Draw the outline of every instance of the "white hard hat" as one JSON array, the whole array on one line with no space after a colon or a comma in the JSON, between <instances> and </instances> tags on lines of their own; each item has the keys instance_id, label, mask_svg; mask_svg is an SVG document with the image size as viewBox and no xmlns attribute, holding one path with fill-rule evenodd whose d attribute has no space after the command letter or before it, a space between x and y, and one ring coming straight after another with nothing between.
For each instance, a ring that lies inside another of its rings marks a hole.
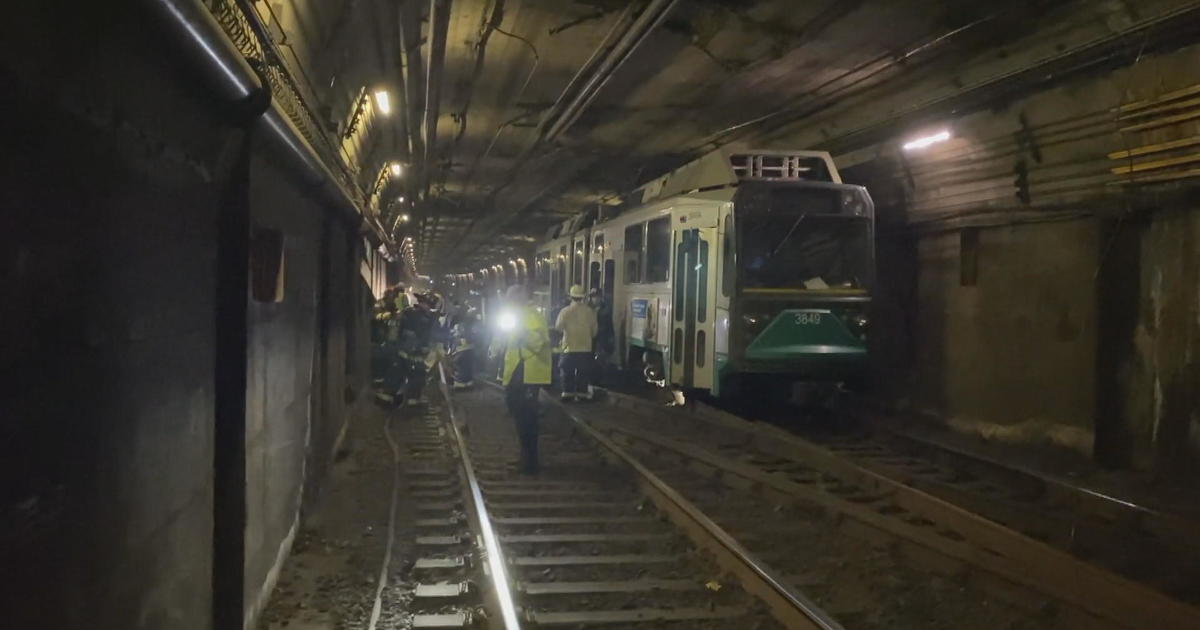
<instances>
[{"instance_id":1,"label":"white hard hat","mask_svg":"<svg viewBox=\"0 0 1200 630\"><path fill-rule=\"evenodd\" d=\"M570 287L569 294L570 298L580 299L584 298L587 294L582 286L583 285L575 284Z\"/></svg>"}]
</instances>

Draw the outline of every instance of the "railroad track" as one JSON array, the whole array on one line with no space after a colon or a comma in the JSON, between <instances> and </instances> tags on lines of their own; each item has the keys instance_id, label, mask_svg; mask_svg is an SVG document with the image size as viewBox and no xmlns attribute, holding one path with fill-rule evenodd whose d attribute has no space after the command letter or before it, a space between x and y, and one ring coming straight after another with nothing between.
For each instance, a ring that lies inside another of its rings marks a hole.
<instances>
[{"instance_id":1,"label":"railroad track","mask_svg":"<svg viewBox=\"0 0 1200 630\"><path fill-rule=\"evenodd\" d=\"M963 509L916 487L920 478L932 479L946 471L921 460L855 444L818 445L779 429L727 416L670 411L636 398L614 394L605 405L571 407L568 412L629 449L649 455L654 469L699 504L710 503L714 515L782 572L795 588L803 588L850 627L1198 628L1200 610L1074 557L1065 551ZM772 530L783 522L795 528L794 540L810 544L789 544ZM1025 509L1026 521L1034 518L1038 511ZM921 616L922 608L945 613Z\"/></svg>"},{"instance_id":2,"label":"railroad track","mask_svg":"<svg viewBox=\"0 0 1200 630\"><path fill-rule=\"evenodd\" d=\"M868 430L834 434L818 432L801 435L786 434L775 427L753 427L735 414L701 403L677 414L724 431L724 436L753 434L764 447L789 461L802 460L816 452L818 456L835 455L867 471L930 494L1074 556L1107 569L1194 606L1200 604L1200 521L1189 519L1006 462L998 461L934 438L906 433L861 413L845 419ZM639 400L617 394L612 401L619 405L645 408Z\"/></svg>"},{"instance_id":3,"label":"railroad track","mask_svg":"<svg viewBox=\"0 0 1200 630\"><path fill-rule=\"evenodd\" d=\"M831 436L818 440L821 445L863 467L939 497L1090 562L1099 565L1195 606L1200 603L1200 521L1169 513L1119 497L973 453L928 437L911 435L872 423L870 433L845 436Z\"/></svg>"},{"instance_id":4,"label":"railroad track","mask_svg":"<svg viewBox=\"0 0 1200 630\"><path fill-rule=\"evenodd\" d=\"M454 628L483 623L491 630L527 627L711 628L815 628L830 630L842 627L675 490L614 442L589 427L563 418L545 418L542 429L542 473L536 477L516 475L517 444L498 389L452 394L442 385L450 413L443 425L423 427L433 458L430 464L412 468L427 471L428 503L416 508L439 513L419 522L437 531L418 541L432 550L414 565L413 628ZM421 566L438 568L439 573L416 571Z\"/></svg>"}]
</instances>

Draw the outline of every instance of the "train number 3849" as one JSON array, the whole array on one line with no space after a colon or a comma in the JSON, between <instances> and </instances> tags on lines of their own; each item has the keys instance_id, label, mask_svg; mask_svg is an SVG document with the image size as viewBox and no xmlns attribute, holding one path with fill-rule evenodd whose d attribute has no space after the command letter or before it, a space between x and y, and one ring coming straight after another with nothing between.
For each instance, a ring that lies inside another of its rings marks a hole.
<instances>
[{"instance_id":1,"label":"train number 3849","mask_svg":"<svg viewBox=\"0 0 1200 630\"><path fill-rule=\"evenodd\" d=\"M821 322L822 313L803 312L805 313L799 313L794 315L796 325L819 325Z\"/></svg>"}]
</instances>

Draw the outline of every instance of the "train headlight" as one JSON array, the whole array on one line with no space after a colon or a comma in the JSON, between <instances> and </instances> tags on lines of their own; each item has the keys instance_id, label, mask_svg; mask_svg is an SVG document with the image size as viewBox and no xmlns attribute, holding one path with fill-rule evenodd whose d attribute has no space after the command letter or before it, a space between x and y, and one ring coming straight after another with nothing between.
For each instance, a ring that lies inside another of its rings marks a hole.
<instances>
[{"instance_id":1,"label":"train headlight","mask_svg":"<svg viewBox=\"0 0 1200 630\"><path fill-rule=\"evenodd\" d=\"M511 332L516 329L517 323L516 315L510 311L505 311L500 314L497 321L497 328L503 332Z\"/></svg>"}]
</instances>

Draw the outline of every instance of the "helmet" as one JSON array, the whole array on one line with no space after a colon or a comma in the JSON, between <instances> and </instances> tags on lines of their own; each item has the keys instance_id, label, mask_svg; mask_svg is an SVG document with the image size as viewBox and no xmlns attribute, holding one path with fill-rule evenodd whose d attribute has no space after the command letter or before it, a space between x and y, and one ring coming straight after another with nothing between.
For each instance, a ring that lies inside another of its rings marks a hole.
<instances>
[{"instance_id":1,"label":"helmet","mask_svg":"<svg viewBox=\"0 0 1200 630\"><path fill-rule=\"evenodd\" d=\"M574 299L583 299L586 295L584 288L580 284L576 284L571 286L569 292L569 296Z\"/></svg>"}]
</instances>

